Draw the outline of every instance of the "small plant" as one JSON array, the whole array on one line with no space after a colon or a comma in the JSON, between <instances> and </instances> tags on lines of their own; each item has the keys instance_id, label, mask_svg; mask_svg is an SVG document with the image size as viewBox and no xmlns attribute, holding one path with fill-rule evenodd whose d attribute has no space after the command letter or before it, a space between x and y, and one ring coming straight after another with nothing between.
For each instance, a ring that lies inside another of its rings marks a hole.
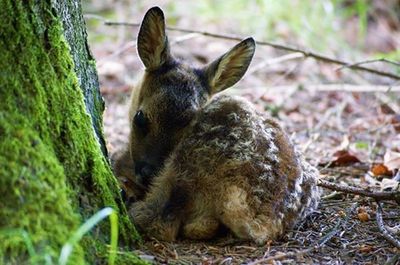
<instances>
[{"instance_id":1,"label":"small plant","mask_svg":"<svg viewBox=\"0 0 400 265\"><path fill-rule=\"evenodd\" d=\"M112 265L114 264L117 252L118 232L118 217L116 212L112 208L108 207L101 210L95 214L79 227L67 241L62 248L57 265L63 265L67 264L69 257L72 252L74 247L82 238L82 237L101 221L107 217L111 218L110 219L111 230L110 234L111 238L110 247L110 251L107 264ZM17 229L8 229L0 231L0 237L8 237L21 238L25 245L29 256L29 260L30 264L46 264L50 265L55 264L52 259L50 253L47 252L43 253L37 253L28 232L23 229Z\"/></svg>"},{"instance_id":2,"label":"small plant","mask_svg":"<svg viewBox=\"0 0 400 265\"><path fill-rule=\"evenodd\" d=\"M118 237L118 217L115 211L112 208L108 207L101 210L95 214L84 223L79 228L69 239L62 248L60 255L58 264L63 265L67 264L68 259L72 251L74 246L81 240L83 236L102 220L109 216L110 220L111 232L110 253L108 261L108 265L113 265L115 261L117 247Z\"/></svg>"}]
</instances>

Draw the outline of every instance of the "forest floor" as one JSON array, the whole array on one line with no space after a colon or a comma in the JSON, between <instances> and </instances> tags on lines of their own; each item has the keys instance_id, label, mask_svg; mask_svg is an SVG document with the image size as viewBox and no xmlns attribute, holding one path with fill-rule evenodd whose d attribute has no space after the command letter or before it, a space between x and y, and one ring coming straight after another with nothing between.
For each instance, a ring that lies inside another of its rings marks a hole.
<instances>
[{"instance_id":1,"label":"forest floor","mask_svg":"<svg viewBox=\"0 0 400 265\"><path fill-rule=\"evenodd\" d=\"M178 264L238 264L242 263L265 264L276 262L286 263L363 264L398 264L400 260L400 251L385 240L378 229L375 218L377 204L373 199L325 190L322 202L318 210L279 241L260 247L250 243L237 242L228 236L223 236L211 242L201 242L179 241L175 243L160 242L155 240L145 242L144 248L137 252L141 256L159 263ZM385 114L386 105L380 106L376 93L332 92L312 92L305 90L297 90L286 101L278 113L286 115L278 119L292 135L292 139L302 147L308 160L320 169L322 179L374 190L388 190L398 183L391 172L384 170L385 175L373 174L384 162L384 156L397 156L397 164L399 159L396 147L400 146L400 138L392 123L394 114ZM105 129L111 153L126 144L129 125L126 117L128 92L114 94L104 93L107 105L105 116ZM400 206L393 202L386 202L384 206L383 221L400 235ZM256 101L257 106L263 107L264 100ZM323 241L333 233L335 234L327 241Z\"/></svg>"},{"instance_id":2,"label":"forest floor","mask_svg":"<svg viewBox=\"0 0 400 265\"><path fill-rule=\"evenodd\" d=\"M294 142L300 146L308 160L319 168L322 179L341 184L351 185L375 191L398 189L400 158L400 116L399 81L377 75L356 71L304 57L295 52L289 53L259 45L254 59L245 77L226 93L242 95L254 103L258 109L276 118L289 134ZM374 199L325 189L319 209L281 239L261 247L245 242L240 242L225 234L209 242L197 242L181 241L169 243L152 240L144 242L143 248L135 252L144 258L156 263L183 264L285 264L289 263L358 264L400 264L400 251L383 238L376 221L377 204ZM89 29L89 37L92 33L91 48L97 61L101 90L106 102L104 117L105 131L109 152L113 153L127 144L129 130L128 111L129 95L142 68L134 46L137 27L125 28L100 25ZM196 34L169 32L173 54L197 65L209 62L233 46L236 42L220 39L210 38ZM383 206L383 220L392 234L400 238L400 206L394 202L384 201ZM381 70L399 74L399 65L376 62L371 67ZM118 31L120 36L117 40L97 43L92 36L106 35L112 31ZM365 51L360 58L368 59L369 55ZM395 33L399 37L399 27Z\"/></svg>"}]
</instances>

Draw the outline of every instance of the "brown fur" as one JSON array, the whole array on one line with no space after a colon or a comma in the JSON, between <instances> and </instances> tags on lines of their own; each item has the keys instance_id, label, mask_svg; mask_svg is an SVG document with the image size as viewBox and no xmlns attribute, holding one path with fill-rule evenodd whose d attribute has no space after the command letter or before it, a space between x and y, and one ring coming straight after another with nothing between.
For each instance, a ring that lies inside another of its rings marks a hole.
<instances>
[{"instance_id":1,"label":"brown fur","mask_svg":"<svg viewBox=\"0 0 400 265\"><path fill-rule=\"evenodd\" d=\"M148 11L142 24L138 39L139 54L146 68L142 82L132 94L130 111L131 129L129 148L117 156L114 165L115 173L130 180L134 184L131 192L137 201L129 211L137 227L152 236L165 240L174 240L180 234L185 237L195 239L205 239L213 237L221 224L227 227L239 238L249 239L261 244L277 237L317 207L320 192L316 186L317 170L309 165L295 149L282 129L276 122L256 112L250 103L238 97L212 95L235 84L244 74L253 56L255 45L253 39L246 39L206 67L199 69L192 68L173 59L169 51L162 11L156 7ZM138 120L139 113L146 117L145 127Z\"/></svg>"}]
</instances>

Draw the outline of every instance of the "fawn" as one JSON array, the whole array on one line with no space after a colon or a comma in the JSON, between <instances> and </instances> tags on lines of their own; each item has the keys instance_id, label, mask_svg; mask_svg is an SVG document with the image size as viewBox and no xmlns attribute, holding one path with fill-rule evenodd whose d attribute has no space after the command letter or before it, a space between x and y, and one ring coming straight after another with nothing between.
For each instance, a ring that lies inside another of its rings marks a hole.
<instances>
[{"instance_id":1,"label":"fawn","mask_svg":"<svg viewBox=\"0 0 400 265\"><path fill-rule=\"evenodd\" d=\"M175 59L171 54L168 39L166 35L164 14L160 8L152 7L145 15L138 35L137 46L139 56L145 67L145 72L141 82L132 92L129 113L131 128L128 148L117 155L113 167L117 176L128 179L135 184L131 187L136 202L129 208L129 213L138 229L158 239L172 241L179 235L193 239L208 239L214 236L221 225L226 226L239 238L262 244L280 236L317 207L320 193L316 183L319 172L304 160L277 122L257 112L251 104L242 98L215 94L233 85L241 79L251 62L255 49L255 41L251 38L247 38L210 64L202 68L194 68Z\"/></svg>"}]
</instances>

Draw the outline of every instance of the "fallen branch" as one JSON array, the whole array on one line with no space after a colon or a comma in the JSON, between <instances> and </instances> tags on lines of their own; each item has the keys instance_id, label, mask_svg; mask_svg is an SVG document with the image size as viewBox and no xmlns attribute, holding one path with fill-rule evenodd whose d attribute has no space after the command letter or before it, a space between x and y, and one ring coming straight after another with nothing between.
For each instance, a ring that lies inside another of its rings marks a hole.
<instances>
[{"instance_id":1,"label":"fallen branch","mask_svg":"<svg viewBox=\"0 0 400 265\"><path fill-rule=\"evenodd\" d=\"M303 54L304 57L310 57L320 61L341 65L347 68L355 70L363 71L387 77L398 80L400 80L400 76L392 73L378 70L360 65L359 63L352 63L333 58L313 52L304 50L302 49L279 44L266 41L256 41L257 44L263 46L268 46L273 48L290 52L299 53ZM240 41L244 38L232 35L219 34L203 31L173 27L166 27L167 30L188 33L195 33L210 37L232 40ZM124 26L139 27L141 23L120 22L108 21L103 19L105 25L110 26ZM99 19L98 17L95 18Z\"/></svg>"},{"instance_id":2,"label":"fallen branch","mask_svg":"<svg viewBox=\"0 0 400 265\"><path fill-rule=\"evenodd\" d=\"M250 69L248 70L248 74L250 75L260 70L266 68L264 67L276 64L279 64L285 61L291 60L300 59L304 58L303 54L299 53L289 53L291 54L286 54L282 56L279 57L266 60L254 66Z\"/></svg>"},{"instance_id":3,"label":"fallen branch","mask_svg":"<svg viewBox=\"0 0 400 265\"><path fill-rule=\"evenodd\" d=\"M130 49L136 47L137 43L136 41L128 41L124 46L108 55L102 58L98 61L97 60L97 65L100 65L110 59L120 55L121 54ZM171 42L172 45L175 44L182 42L195 37L199 35L195 33L191 33L193 34L188 34L181 36L177 38L172 41Z\"/></svg>"},{"instance_id":4,"label":"fallen branch","mask_svg":"<svg viewBox=\"0 0 400 265\"><path fill-rule=\"evenodd\" d=\"M384 93L391 92L400 92L400 86L395 86L373 85L362 85L340 84L312 84L308 85L306 84L304 85L275 86L255 87L254 89L272 90L281 91L290 91L299 87L306 90L311 91L324 91L328 92L333 91L360 92L380 92Z\"/></svg>"},{"instance_id":5,"label":"fallen branch","mask_svg":"<svg viewBox=\"0 0 400 265\"><path fill-rule=\"evenodd\" d=\"M357 62L350 65L346 65L342 66L336 70L340 70L344 68L348 68L350 66L361 65L365 64L369 64L379 62L381 62L394 65L400 67L400 62L397 62L389 60L384 58L379 58L381 59L373 59Z\"/></svg>"},{"instance_id":6,"label":"fallen branch","mask_svg":"<svg viewBox=\"0 0 400 265\"><path fill-rule=\"evenodd\" d=\"M318 186L332 190L363 196L369 197L373 198L378 201L385 200L393 200L399 203L400 203L400 192L398 191L382 191L380 192L376 191L372 191L355 187L337 184L322 180L318 180Z\"/></svg>"},{"instance_id":7,"label":"fallen branch","mask_svg":"<svg viewBox=\"0 0 400 265\"><path fill-rule=\"evenodd\" d=\"M377 200L376 218L377 224L379 229L382 234L383 237L394 246L400 249L400 241L397 239L392 235L389 232L386 228L383 222L382 213L382 207L380 202L378 201Z\"/></svg>"}]
</instances>

